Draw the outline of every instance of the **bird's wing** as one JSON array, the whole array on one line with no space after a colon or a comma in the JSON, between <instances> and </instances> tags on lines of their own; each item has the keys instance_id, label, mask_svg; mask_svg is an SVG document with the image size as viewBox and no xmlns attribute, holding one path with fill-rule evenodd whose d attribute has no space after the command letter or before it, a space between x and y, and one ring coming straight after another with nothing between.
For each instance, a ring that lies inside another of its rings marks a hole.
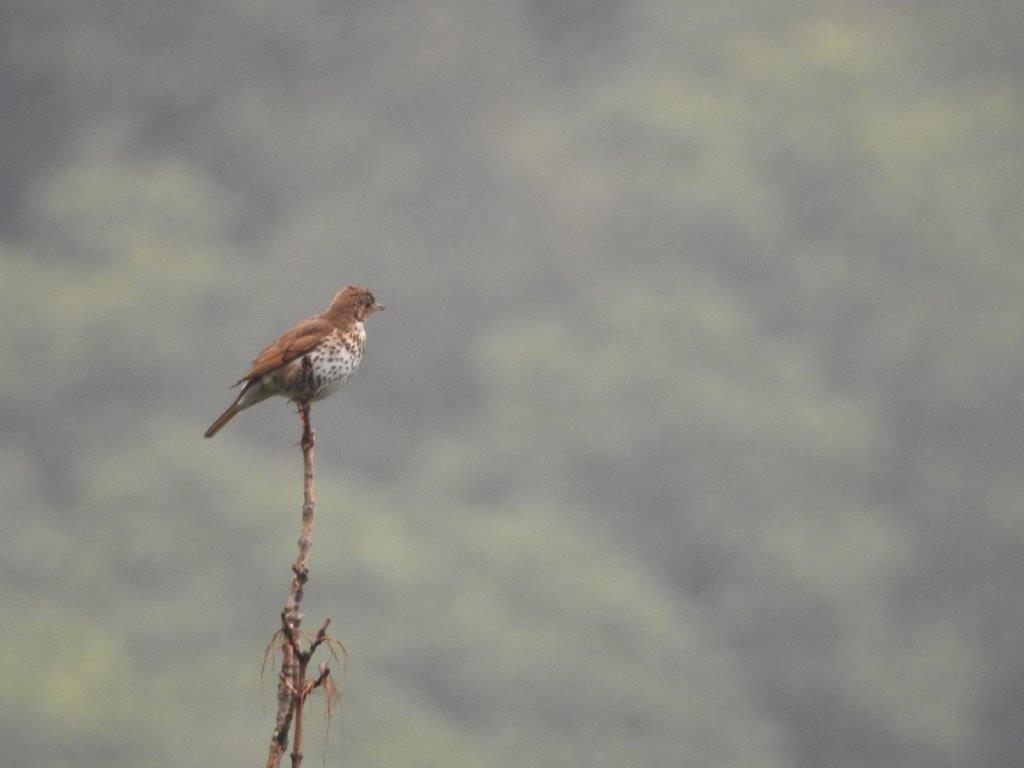
<instances>
[{"instance_id":1,"label":"bird's wing","mask_svg":"<svg viewBox=\"0 0 1024 768\"><path fill-rule=\"evenodd\" d=\"M237 383L239 384L265 374L303 355L334 330L334 326L328 321L319 317L314 317L300 323L284 333L275 341L267 347L255 358L250 369Z\"/></svg>"}]
</instances>

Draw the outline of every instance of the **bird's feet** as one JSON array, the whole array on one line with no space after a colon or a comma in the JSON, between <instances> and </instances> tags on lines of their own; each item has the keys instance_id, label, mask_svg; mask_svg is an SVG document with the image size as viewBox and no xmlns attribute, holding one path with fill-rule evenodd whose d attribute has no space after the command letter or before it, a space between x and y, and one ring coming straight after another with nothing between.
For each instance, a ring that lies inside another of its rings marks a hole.
<instances>
[{"instance_id":1,"label":"bird's feet","mask_svg":"<svg viewBox=\"0 0 1024 768\"><path fill-rule=\"evenodd\" d=\"M302 426L302 435L296 446L301 447L304 451L312 448L315 442L316 431L311 427L310 420L310 403L304 400L294 401L297 406L297 413L300 419Z\"/></svg>"}]
</instances>

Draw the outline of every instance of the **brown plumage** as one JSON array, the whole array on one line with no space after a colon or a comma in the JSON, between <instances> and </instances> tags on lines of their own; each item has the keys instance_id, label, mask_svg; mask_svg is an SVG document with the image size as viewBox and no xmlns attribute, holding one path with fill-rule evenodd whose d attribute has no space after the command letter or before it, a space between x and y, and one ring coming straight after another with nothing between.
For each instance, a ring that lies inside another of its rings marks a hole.
<instances>
[{"instance_id":1,"label":"brown plumage","mask_svg":"<svg viewBox=\"0 0 1024 768\"><path fill-rule=\"evenodd\" d=\"M322 316L317 316L303 321L287 331L265 349L254 359L248 372L236 382L236 386L264 374L268 373L312 349L338 326Z\"/></svg>"},{"instance_id":2,"label":"brown plumage","mask_svg":"<svg viewBox=\"0 0 1024 768\"><path fill-rule=\"evenodd\" d=\"M284 333L257 356L249 370L235 385L244 385L238 396L207 430L204 437L212 437L239 412L271 396L281 395L297 401L312 401L324 398L351 378L361 361L366 337L363 321L370 315L383 309L368 289L357 286L349 286L337 293L329 308L325 312L301 322Z\"/></svg>"}]
</instances>

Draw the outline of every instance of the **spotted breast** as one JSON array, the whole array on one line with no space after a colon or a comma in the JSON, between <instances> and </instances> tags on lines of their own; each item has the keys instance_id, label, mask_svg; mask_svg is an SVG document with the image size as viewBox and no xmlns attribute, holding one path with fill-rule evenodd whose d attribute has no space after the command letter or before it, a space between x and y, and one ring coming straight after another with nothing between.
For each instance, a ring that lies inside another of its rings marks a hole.
<instances>
[{"instance_id":1,"label":"spotted breast","mask_svg":"<svg viewBox=\"0 0 1024 768\"><path fill-rule=\"evenodd\" d=\"M352 378L362 359L365 346L366 335L363 323L357 322L345 334L337 330L328 335L303 357L293 362L283 373L282 389L292 398L314 401L323 399Z\"/></svg>"},{"instance_id":2,"label":"spotted breast","mask_svg":"<svg viewBox=\"0 0 1024 768\"><path fill-rule=\"evenodd\" d=\"M325 338L310 355L311 383L311 393L310 400L317 400L321 399L349 380L354 374L362 360L366 337L364 326L361 322L355 324L351 330L344 334L336 331Z\"/></svg>"}]
</instances>

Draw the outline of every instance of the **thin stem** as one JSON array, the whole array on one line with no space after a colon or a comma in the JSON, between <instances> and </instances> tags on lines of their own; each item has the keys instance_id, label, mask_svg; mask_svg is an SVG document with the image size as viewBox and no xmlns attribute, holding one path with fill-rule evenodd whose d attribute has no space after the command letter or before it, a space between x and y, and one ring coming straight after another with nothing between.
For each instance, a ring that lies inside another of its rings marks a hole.
<instances>
[{"instance_id":1,"label":"thin stem","mask_svg":"<svg viewBox=\"0 0 1024 768\"><path fill-rule=\"evenodd\" d=\"M265 768L278 768L287 748L289 732L293 715L296 720L296 748L293 754L293 766L297 766L295 752L301 762L301 710L305 672L308 657L299 651L300 626L303 617L300 610L304 587L308 579L308 554L312 544L312 532L315 520L314 454L315 434L310 421L310 407L308 402L300 402L298 406L302 427L301 445L304 469L304 498L300 536L298 540L298 555L293 565L289 593L281 616L283 636L281 643L282 662L277 698L278 706L276 720Z\"/></svg>"},{"instance_id":2,"label":"thin stem","mask_svg":"<svg viewBox=\"0 0 1024 768\"><path fill-rule=\"evenodd\" d=\"M293 742L293 750L291 754L292 762L292 768L300 768L303 757L302 751L303 739L303 715L304 705L307 694L306 672L310 656L310 653L301 653L299 657L299 665L295 701L295 724Z\"/></svg>"}]
</instances>

